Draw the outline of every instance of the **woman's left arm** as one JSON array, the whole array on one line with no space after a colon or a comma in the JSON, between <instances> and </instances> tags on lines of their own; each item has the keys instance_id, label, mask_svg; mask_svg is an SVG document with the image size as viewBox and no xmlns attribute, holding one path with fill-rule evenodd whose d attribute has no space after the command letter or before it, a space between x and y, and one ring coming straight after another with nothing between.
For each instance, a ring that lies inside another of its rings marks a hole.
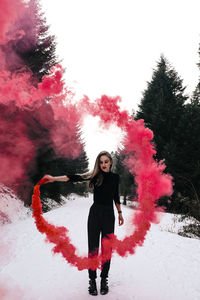
<instances>
[{"instance_id":1,"label":"woman's left arm","mask_svg":"<svg viewBox=\"0 0 200 300\"><path fill-rule=\"evenodd\" d=\"M118 174L116 181L117 180L116 188L114 196L114 200L118 213L119 226L123 225L124 221L122 214L120 203L119 190L119 184L120 178Z\"/></svg>"},{"instance_id":2,"label":"woman's left arm","mask_svg":"<svg viewBox=\"0 0 200 300\"><path fill-rule=\"evenodd\" d=\"M119 226L123 225L124 224L124 220L122 214L121 207L119 203L115 203L118 213Z\"/></svg>"}]
</instances>

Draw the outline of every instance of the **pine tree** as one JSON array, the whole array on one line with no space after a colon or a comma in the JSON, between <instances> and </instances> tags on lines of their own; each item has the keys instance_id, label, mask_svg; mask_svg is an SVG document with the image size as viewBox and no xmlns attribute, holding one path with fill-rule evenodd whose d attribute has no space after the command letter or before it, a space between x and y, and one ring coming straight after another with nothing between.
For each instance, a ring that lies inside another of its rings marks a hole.
<instances>
[{"instance_id":1,"label":"pine tree","mask_svg":"<svg viewBox=\"0 0 200 300\"><path fill-rule=\"evenodd\" d=\"M154 142L156 146L157 152L157 157L159 160L165 158L167 161L168 155L168 145L172 145L174 131L179 121L179 119L182 114L184 108L184 104L187 99L187 97L183 95L185 89L182 85L182 81L179 77L177 73L169 64L164 56L161 56L160 61L158 62L156 70L155 69L153 73L152 80L148 85L147 89L143 92L143 97L139 106L139 110L136 115L136 119L144 119L146 126L152 130L154 134Z\"/></svg>"},{"instance_id":2,"label":"pine tree","mask_svg":"<svg viewBox=\"0 0 200 300\"><path fill-rule=\"evenodd\" d=\"M5 52L8 53L7 58L7 64L10 68L10 70L14 71L21 68L25 66L29 68L36 79L40 81L44 75L49 73L50 68L58 62L58 58L56 56L56 47L55 36L49 34L49 26L47 26L46 21L44 15L41 11L41 7L38 0L30 0L28 3L23 15L15 24L15 30L23 31L23 36L19 39L12 40L6 45ZM10 61L10 53L15 53L17 58L15 64L13 60Z\"/></svg>"},{"instance_id":3,"label":"pine tree","mask_svg":"<svg viewBox=\"0 0 200 300\"><path fill-rule=\"evenodd\" d=\"M196 87L193 93L191 100L191 104L195 105L194 106L198 105L196 106L200 106L200 82L199 82Z\"/></svg>"},{"instance_id":4,"label":"pine tree","mask_svg":"<svg viewBox=\"0 0 200 300\"><path fill-rule=\"evenodd\" d=\"M144 93L143 92L143 97L136 116L136 119L144 119L146 126L150 128L154 133L154 137L153 141L157 151L156 159L160 160L165 159L166 167L167 165L166 171L170 173L174 178L175 184L174 189L174 193L171 199L164 198L159 200L159 203L166 206L170 210L179 210L181 207L180 199L178 197L183 187L178 184L177 174L181 174L180 164L184 164L179 159L179 155L178 150L182 142L180 139L179 132L177 131L180 121L185 110L184 104L187 98L184 94L185 87L181 84L184 82L180 78L175 70L169 64L164 56L161 56L156 69L154 70L152 79Z\"/></svg>"},{"instance_id":5,"label":"pine tree","mask_svg":"<svg viewBox=\"0 0 200 300\"><path fill-rule=\"evenodd\" d=\"M176 148L174 156L170 162L171 166L174 170L174 176L176 184L176 188L179 192L180 196L181 206L179 206L179 211L183 213L188 214L200 219L200 190L199 186L200 174L200 157L199 153L200 143L200 137L199 133L200 129L200 105L196 103L196 99L195 99L185 105L184 111L179 121L179 123L176 129L176 134L174 140L174 144L176 144Z\"/></svg>"},{"instance_id":6,"label":"pine tree","mask_svg":"<svg viewBox=\"0 0 200 300\"><path fill-rule=\"evenodd\" d=\"M176 128L177 136L177 151L179 159L178 161L176 175L176 185L180 191L181 199L181 212L186 214L191 215L200 220L200 190L199 186L200 174L200 158L199 154L200 142L200 134L199 136L200 128L200 77L199 81L192 95L189 103L184 106L184 112L181 117L179 123L178 127ZM198 66L200 70L200 63L197 63ZM200 56L200 50L199 53Z\"/></svg>"}]
</instances>

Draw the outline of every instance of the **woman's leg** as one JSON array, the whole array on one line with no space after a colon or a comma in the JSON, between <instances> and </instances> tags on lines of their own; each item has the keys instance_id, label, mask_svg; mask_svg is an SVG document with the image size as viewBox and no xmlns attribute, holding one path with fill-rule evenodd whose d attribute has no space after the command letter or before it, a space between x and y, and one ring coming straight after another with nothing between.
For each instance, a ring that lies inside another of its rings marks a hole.
<instances>
[{"instance_id":1,"label":"woman's leg","mask_svg":"<svg viewBox=\"0 0 200 300\"><path fill-rule=\"evenodd\" d=\"M107 237L108 234L114 233L114 226L115 220L114 211L105 211L103 218L102 227L102 239ZM110 268L110 264L111 260L109 260L102 264L101 278L106 278L108 277L108 273ZM104 251L103 247L102 246L102 255Z\"/></svg>"},{"instance_id":2,"label":"woman's leg","mask_svg":"<svg viewBox=\"0 0 200 300\"><path fill-rule=\"evenodd\" d=\"M100 230L101 230L99 221L99 214L97 209L94 209L96 208L92 206L90 209L88 220L88 250L89 256L96 255L94 254L98 253L99 244L100 234ZM90 280L91 279L95 279L97 277L96 270L93 270L89 269L88 271Z\"/></svg>"}]
</instances>

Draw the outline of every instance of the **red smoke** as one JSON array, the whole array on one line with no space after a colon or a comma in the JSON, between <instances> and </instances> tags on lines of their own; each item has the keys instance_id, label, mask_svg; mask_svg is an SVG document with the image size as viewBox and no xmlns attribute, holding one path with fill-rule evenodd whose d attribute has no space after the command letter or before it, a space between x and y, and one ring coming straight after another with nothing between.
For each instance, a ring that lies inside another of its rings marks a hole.
<instances>
[{"instance_id":1,"label":"red smoke","mask_svg":"<svg viewBox=\"0 0 200 300\"><path fill-rule=\"evenodd\" d=\"M82 146L75 135L76 126L74 126L79 120L79 116L74 105L69 103L64 108L63 103L67 98L68 94L64 87L64 83L62 79L63 69L59 64L50 69L49 75L44 76L42 82L36 85L32 80L31 73L23 71L15 73L5 70L0 72L0 106L2 103L0 119L0 129L1 133L0 140L0 162L1 166L0 175L0 180L3 184L13 186L17 180L24 179L27 169L29 163L29 169L34 168L34 159L37 148L37 141L31 139L28 135L28 128L26 124L29 122L27 113L23 117L22 113L18 114L19 110L29 111L35 117L37 112L37 120L46 128L50 131L50 137L56 151L59 155L67 157L76 158L82 150ZM44 141L45 137L41 136L39 140ZM8 171L8 170L12 170L12 177ZM48 99L48 105L46 101L46 104L44 99Z\"/></svg>"},{"instance_id":2,"label":"red smoke","mask_svg":"<svg viewBox=\"0 0 200 300\"><path fill-rule=\"evenodd\" d=\"M20 180L26 183L27 191L32 183L25 177L27 173L32 174L32 171L35 167L35 161L38 149L52 147L56 155L74 158L78 157L83 147L80 141L77 137L76 125L79 119L75 106L71 104L69 99L71 96L70 91L65 88L62 78L64 69L58 64L52 67L49 71L48 75L43 76L42 81L38 82L23 60L23 55L19 57L18 53L22 54L35 48L39 34L37 30L44 30L44 27L39 28L40 18L37 13L39 9L37 1L32 1L28 3L18 0L2 0L0 3L0 112L0 163L1 167L0 176L0 182L11 187L20 186ZM69 105L62 106L67 100ZM48 134L45 136L45 129Z\"/></svg>"},{"instance_id":3,"label":"red smoke","mask_svg":"<svg viewBox=\"0 0 200 300\"><path fill-rule=\"evenodd\" d=\"M27 166L29 162L33 157L34 151L35 153L35 148L31 140L27 138L26 133L26 126L18 117L12 116L15 122L0 119L0 131L4 133L0 135L0 166L1 164L0 173L0 177L5 185L9 185L10 182L15 182L19 179L25 177L25 171L24 166ZM11 178L11 170L12 172L12 180ZM13 125L12 130L10 129ZM14 153L12 152L14 148Z\"/></svg>"},{"instance_id":4,"label":"red smoke","mask_svg":"<svg viewBox=\"0 0 200 300\"><path fill-rule=\"evenodd\" d=\"M6 105L14 101L14 105L22 109L33 109L35 106L38 107L41 105L45 98L50 97L54 97L53 102L60 101L60 93L63 92L63 86L64 84L62 80L63 68L58 64L50 69L50 74L43 77L43 81L35 86L35 84L33 81L31 72L23 70L13 73L9 71L5 70L0 72L0 103Z\"/></svg>"},{"instance_id":5,"label":"red smoke","mask_svg":"<svg viewBox=\"0 0 200 300\"><path fill-rule=\"evenodd\" d=\"M8 33L11 28L11 26L19 16L19 13L22 13L24 6L20 0L1 0L0 3L0 44L1 44L5 43L8 39Z\"/></svg>"},{"instance_id":6,"label":"red smoke","mask_svg":"<svg viewBox=\"0 0 200 300\"><path fill-rule=\"evenodd\" d=\"M103 253L92 257L81 257L76 254L76 249L71 242L67 234L68 230L63 227L57 227L48 223L42 216L42 206L40 200L39 186L45 182L45 180L41 180L34 189L34 194L32 198L33 217L35 218L36 225L39 231L46 234L48 241L56 244L52 251L55 253L61 253L66 260L72 265L77 267L79 270L86 269L95 269L101 267L101 262L110 259L113 251L115 251L121 256L126 256L128 253L133 254L137 245L142 246L147 232L150 228L152 222L157 222L157 213L160 209L156 208L156 201L163 196L170 196L172 193L172 181L171 176L163 173L165 166L163 162L158 163L154 161L153 156L156 152L151 141L153 137L152 131L144 127L143 120L136 121L131 118L126 111L120 111L118 103L119 98L112 98L104 95L94 103L91 103L88 98L84 98L80 103L80 109L79 114L88 112L94 116L100 116L102 124L108 126L113 123L126 132L126 137L124 143L125 151L129 158L127 162L130 172L134 174L137 185L138 200L140 204L140 209L133 217L132 223L134 230L132 234L122 240L118 240L114 234L110 234L108 239L103 239Z\"/></svg>"},{"instance_id":7,"label":"red smoke","mask_svg":"<svg viewBox=\"0 0 200 300\"><path fill-rule=\"evenodd\" d=\"M48 120L51 116L46 108L41 117L41 123L51 130L51 138L57 151L63 155L74 157L79 154L80 148L80 143L68 136L74 134L73 124L77 117L74 112L72 104L65 108L61 104L56 104L60 98L63 91L63 81L61 80L63 71L61 65L57 65L49 71L51 72L48 76L44 76L42 82L37 85L33 85L30 72L26 72L13 73L4 70L0 72L0 103L1 107L0 124L0 163L1 167L0 174L0 181L6 185L11 185L16 184L18 180L23 179L27 171L28 164L29 168L34 167L35 150L37 149L36 141L32 140L28 135L27 119L28 115L19 114L19 110L36 111L36 108L43 110L44 99L49 98L50 103L55 121L54 125L52 126L53 119ZM64 124L63 112L70 117L70 128L65 127L67 126L66 118ZM45 138L40 137L40 141ZM39 112L37 117L40 117ZM68 143L64 142L65 139Z\"/></svg>"}]
</instances>

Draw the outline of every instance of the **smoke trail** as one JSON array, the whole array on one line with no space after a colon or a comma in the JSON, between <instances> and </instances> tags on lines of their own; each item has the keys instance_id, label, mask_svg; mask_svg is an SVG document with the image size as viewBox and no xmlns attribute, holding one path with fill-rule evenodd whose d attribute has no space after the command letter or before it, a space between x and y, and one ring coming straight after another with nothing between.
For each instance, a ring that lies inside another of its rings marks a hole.
<instances>
[{"instance_id":1,"label":"smoke trail","mask_svg":"<svg viewBox=\"0 0 200 300\"><path fill-rule=\"evenodd\" d=\"M81 257L76 254L76 249L71 242L67 234L68 230L63 227L57 227L46 222L42 215L42 207L40 201L40 185L46 181L42 180L36 185L32 199L33 216L35 219L36 225L39 231L46 234L48 241L56 245L53 249L53 253L61 253L66 260L72 265L77 267L80 270L89 268L94 269L101 267L101 262L110 259L113 251L115 251L121 256L126 256L128 253L133 254L137 245L142 246L147 232L150 228L152 222L157 222L157 213L159 209L156 206L156 201L163 196L170 196L172 193L172 179L170 175L163 173L165 166L163 162L158 163L152 158L156 153L155 149L151 141L153 137L152 131L144 127L143 120L136 121L131 118L126 111L120 111L118 102L121 98L112 98L105 95L92 104L87 97L80 101L80 108L84 115L87 111L94 116L99 116L102 124L108 127L110 123L115 123L119 127L126 132L126 137L124 143L125 151L128 155L127 164L131 173L135 175L135 179L137 184L138 201L140 204L140 211L133 216L132 222L134 230L130 236L126 237L122 240L118 240L114 234L110 234L108 239L103 239L103 253L90 257Z\"/></svg>"}]
</instances>

